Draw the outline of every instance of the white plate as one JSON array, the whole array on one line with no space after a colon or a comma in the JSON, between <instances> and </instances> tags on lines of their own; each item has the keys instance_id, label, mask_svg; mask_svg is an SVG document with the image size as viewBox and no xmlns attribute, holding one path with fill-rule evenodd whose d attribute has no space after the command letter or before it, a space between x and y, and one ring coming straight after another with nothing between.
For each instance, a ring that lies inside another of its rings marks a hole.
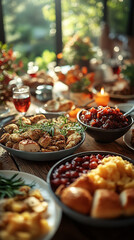
<instances>
[{"instance_id":1,"label":"white plate","mask_svg":"<svg viewBox=\"0 0 134 240\"><path fill-rule=\"evenodd\" d=\"M61 112L50 112L46 111L43 107L41 107L37 109L36 112L37 113L42 113L44 114L49 113L47 114L51 113L49 114L55 114L62 115L66 113L65 111Z\"/></svg>"},{"instance_id":2,"label":"white plate","mask_svg":"<svg viewBox=\"0 0 134 240\"><path fill-rule=\"evenodd\" d=\"M49 240L53 237L57 230L59 226L61 220L62 212L60 208L55 202L52 197L50 193L50 191L46 182L39 178L31 174L26 173L22 172L6 170L0 170L0 175L4 176L9 178L10 177L17 173L18 174L17 177L20 177L24 179L26 184L31 184L33 181L35 184L34 188L37 189L39 189L45 200L46 199L48 202L48 214L49 216L47 220L49 225L51 228L50 232L44 237L43 238L42 240Z\"/></svg>"},{"instance_id":3,"label":"white plate","mask_svg":"<svg viewBox=\"0 0 134 240\"><path fill-rule=\"evenodd\" d=\"M123 140L128 147L132 150L134 151L134 148L131 143L132 129L134 128L132 128L123 136Z\"/></svg>"}]
</instances>

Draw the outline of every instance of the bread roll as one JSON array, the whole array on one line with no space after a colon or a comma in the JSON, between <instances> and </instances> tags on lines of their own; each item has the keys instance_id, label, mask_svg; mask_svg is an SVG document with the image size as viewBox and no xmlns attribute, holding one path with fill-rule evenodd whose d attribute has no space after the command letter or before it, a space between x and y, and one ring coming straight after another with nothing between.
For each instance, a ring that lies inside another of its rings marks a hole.
<instances>
[{"instance_id":1,"label":"bread roll","mask_svg":"<svg viewBox=\"0 0 134 240\"><path fill-rule=\"evenodd\" d=\"M83 174L83 175L76 179L70 186L71 187L79 187L84 189L87 190L92 194L93 190L93 184L88 177L88 176Z\"/></svg>"},{"instance_id":2,"label":"bread roll","mask_svg":"<svg viewBox=\"0 0 134 240\"><path fill-rule=\"evenodd\" d=\"M105 189L99 189L97 190L96 190L94 195L92 207L91 212L91 216L94 218L114 218L120 216L122 213L122 207L120 202L119 195L113 191Z\"/></svg>"},{"instance_id":3,"label":"bread roll","mask_svg":"<svg viewBox=\"0 0 134 240\"><path fill-rule=\"evenodd\" d=\"M123 191L122 192L120 195L120 197L121 203L123 207L123 211L124 215L129 215L127 216L134 215L134 188L129 188L131 189L126 189Z\"/></svg>"},{"instance_id":4,"label":"bread roll","mask_svg":"<svg viewBox=\"0 0 134 240\"><path fill-rule=\"evenodd\" d=\"M84 189L80 188L72 187L66 187L68 188L64 189L61 195L61 199L64 204L76 211L83 214L89 214L90 212L92 201L92 197L88 191Z\"/></svg>"}]
</instances>

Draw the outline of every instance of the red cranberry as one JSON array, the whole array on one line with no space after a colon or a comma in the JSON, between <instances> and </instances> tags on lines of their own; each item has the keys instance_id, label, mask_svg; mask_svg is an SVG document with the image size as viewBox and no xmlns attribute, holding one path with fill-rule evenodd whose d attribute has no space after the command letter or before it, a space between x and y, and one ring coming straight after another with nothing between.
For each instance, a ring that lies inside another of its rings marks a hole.
<instances>
[{"instance_id":1,"label":"red cranberry","mask_svg":"<svg viewBox=\"0 0 134 240\"><path fill-rule=\"evenodd\" d=\"M61 165L58 170L59 173L65 172L66 170L66 166L65 165Z\"/></svg>"},{"instance_id":2,"label":"red cranberry","mask_svg":"<svg viewBox=\"0 0 134 240\"><path fill-rule=\"evenodd\" d=\"M59 178L51 180L51 183L56 186L59 186L60 184L61 183Z\"/></svg>"},{"instance_id":3,"label":"red cranberry","mask_svg":"<svg viewBox=\"0 0 134 240\"><path fill-rule=\"evenodd\" d=\"M61 184L65 184L64 185L68 182L68 179L66 178L61 178L60 180Z\"/></svg>"},{"instance_id":4,"label":"red cranberry","mask_svg":"<svg viewBox=\"0 0 134 240\"><path fill-rule=\"evenodd\" d=\"M75 156L74 161L79 162L81 162L83 160L82 157L76 157Z\"/></svg>"},{"instance_id":5,"label":"red cranberry","mask_svg":"<svg viewBox=\"0 0 134 240\"><path fill-rule=\"evenodd\" d=\"M84 161L86 162L82 163L82 167L85 169L89 169L89 162L88 161Z\"/></svg>"},{"instance_id":6,"label":"red cranberry","mask_svg":"<svg viewBox=\"0 0 134 240\"><path fill-rule=\"evenodd\" d=\"M95 168L100 164L102 159L103 159L104 155L98 154L92 154L89 156L77 157L64 164L63 164L56 169L55 170L52 175L51 183L54 189L56 189L59 185L64 184L65 186L69 186L71 183L75 181L75 179L79 177L83 174L87 173L90 169L94 169ZM111 155L107 155L104 157L108 157Z\"/></svg>"},{"instance_id":7,"label":"red cranberry","mask_svg":"<svg viewBox=\"0 0 134 240\"><path fill-rule=\"evenodd\" d=\"M90 169L94 169L98 166L97 162L93 161L95 162L91 162L90 165L89 163Z\"/></svg>"},{"instance_id":8,"label":"red cranberry","mask_svg":"<svg viewBox=\"0 0 134 240\"><path fill-rule=\"evenodd\" d=\"M83 161L90 161L90 156L83 156Z\"/></svg>"}]
</instances>

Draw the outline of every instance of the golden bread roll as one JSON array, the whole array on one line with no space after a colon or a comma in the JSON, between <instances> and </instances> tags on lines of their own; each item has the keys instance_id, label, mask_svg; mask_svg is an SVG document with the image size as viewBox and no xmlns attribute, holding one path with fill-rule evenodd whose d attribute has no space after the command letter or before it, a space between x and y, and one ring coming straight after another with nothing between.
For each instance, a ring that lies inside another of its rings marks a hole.
<instances>
[{"instance_id":1,"label":"golden bread roll","mask_svg":"<svg viewBox=\"0 0 134 240\"><path fill-rule=\"evenodd\" d=\"M61 199L64 204L76 211L83 214L89 214L90 212L92 201L92 197L88 191L84 189L76 187L66 187L68 188L64 189L61 195Z\"/></svg>"},{"instance_id":2,"label":"golden bread roll","mask_svg":"<svg viewBox=\"0 0 134 240\"><path fill-rule=\"evenodd\" d=\"M92 207L91 212L91 216L94 218L114 218L120 216L122 213L122 207L120 202L119 195L113 191L111 190L103 189L100 189L96 190L94 195Z\"/></svg>"},{"instance_id":3,"label":"golden bread roll","mask_svg":"<svg viewBox=\"0 0 134 240\"><path fill-rule=\"evenodd\" d=\"M86 175L83 174L83 175L76 179L70 186L71 187L79 187L89 191L91 194L93 191L93 184L91 180L90 182L90 178Z\"/></svg>"},{"instance_id":4,"label":"golden bread roll","mask_svg":"<svg viewBox=\"0 0 134 240\"><path fill-rule=\"evenodd\" d=\"M129 215L134 215L134 188L128 188L130 189L125 189L125 190L121 192L120 196L120 200L123 207L123 213L126 215L131 216Z\"/></svg>"},{"instance_id":5,"label":"golden bread roll","mask_svg":"<svg viewBox=\"0 0 134 240\"><path fill-rule=\"evenodd\" d=\"M70 100L65 99L61 100L60 104L59 111L67 111L71 109L74 104L71 100Z\"/></svg>"},{"instance_id":6,"label":"golden bread roll","mask_svg":"<svg viewBox=\"0 0 134 240\"><path fill-rule=\"evenodd\" d=\"M55 99L51 100L47 101L47 102L44 106L45 110L50 112L51 111L57 112L60 111L60 112L63 111L67 111L71 109L74 104L71 100L65 99Z\"/></svg>"}]
</instances>

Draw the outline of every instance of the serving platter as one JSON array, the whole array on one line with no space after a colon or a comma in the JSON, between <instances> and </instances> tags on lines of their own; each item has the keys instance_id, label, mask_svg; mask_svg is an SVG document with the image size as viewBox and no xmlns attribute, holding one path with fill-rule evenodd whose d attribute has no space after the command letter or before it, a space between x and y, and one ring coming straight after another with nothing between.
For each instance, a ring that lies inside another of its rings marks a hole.
<instances>
[{"instance_id":1,"label":"serving platter","mask_svg":"<svg viewBox=\"0 0 134 240\"><path fill-rule=\"evenodd\" d=\"M134 224L134 216L132 217L123 217L112 219L101 219L93 218L89 216L84 215L77 212L68 207L62 202L60 200L56 194L55 193L51 184L51 181L52 175L55 169L64 164L67 162L72 162L70 161L76 157L89 156L92 154L96 154L94 155L100 154L106 156L106 155L119 156L128 161L134 164L134 160L131 159L121 154L115 153L116 152L100 151L91 151L89 152L84 152L75 154L71 156L65 158L60 161L53 166L50 170L47 176L47 181L49 185L49 188L51 192L53 197L58 204L67 215L75 220L80 223L91 226L100 227L123 227L127 226L132 225Z\"/></svg>"},{"instance_id":2,"label":"serving platter","mask_svg":"<svg viewBox=\"0 0 134 240\"><path fill-rule=\"evenodd\" d=\"M85 132L82 133L82 138L80 142L76 145L68 149L61 150L52 152L28 152L14 149L6 146L0 143L0 146L5 149L5 150L13 155L22 159L28 160L31 161L56 161L62 159L62 158L70 155L74 153L80 146L84 141L85 139ZM52 113L45 113L46 118L50 119L52 118L56 118L60 116L62 114ZM0 131L0 138L4 132L3 128L1 128ZM9 125L9 122L8 123Z\"/></svg>"},{"instance_id":3,"label":"serving platter","mask_svg":"<svg viewBox=\"0 0 134 240\"><path fill-rule=\"evenodd\" d=\"M49 225L51 228L50 232L44 237L43 236L42 240L49 240L53 237L57 230L59 226L61 221L62 213L61 209L55 202L51 196L51 194L47 183L38 177L28 173L15 171L11 170L0 170L0 175L4 177L11 177L15 174L19 174L15 177L17 178L21 177L25 182L26 184L30 184L34 182L35 186L34 185L34 189L39 189L42 195L47 202L48 200L48 216L47 220Z\"/></svg>"}]
</instances>

